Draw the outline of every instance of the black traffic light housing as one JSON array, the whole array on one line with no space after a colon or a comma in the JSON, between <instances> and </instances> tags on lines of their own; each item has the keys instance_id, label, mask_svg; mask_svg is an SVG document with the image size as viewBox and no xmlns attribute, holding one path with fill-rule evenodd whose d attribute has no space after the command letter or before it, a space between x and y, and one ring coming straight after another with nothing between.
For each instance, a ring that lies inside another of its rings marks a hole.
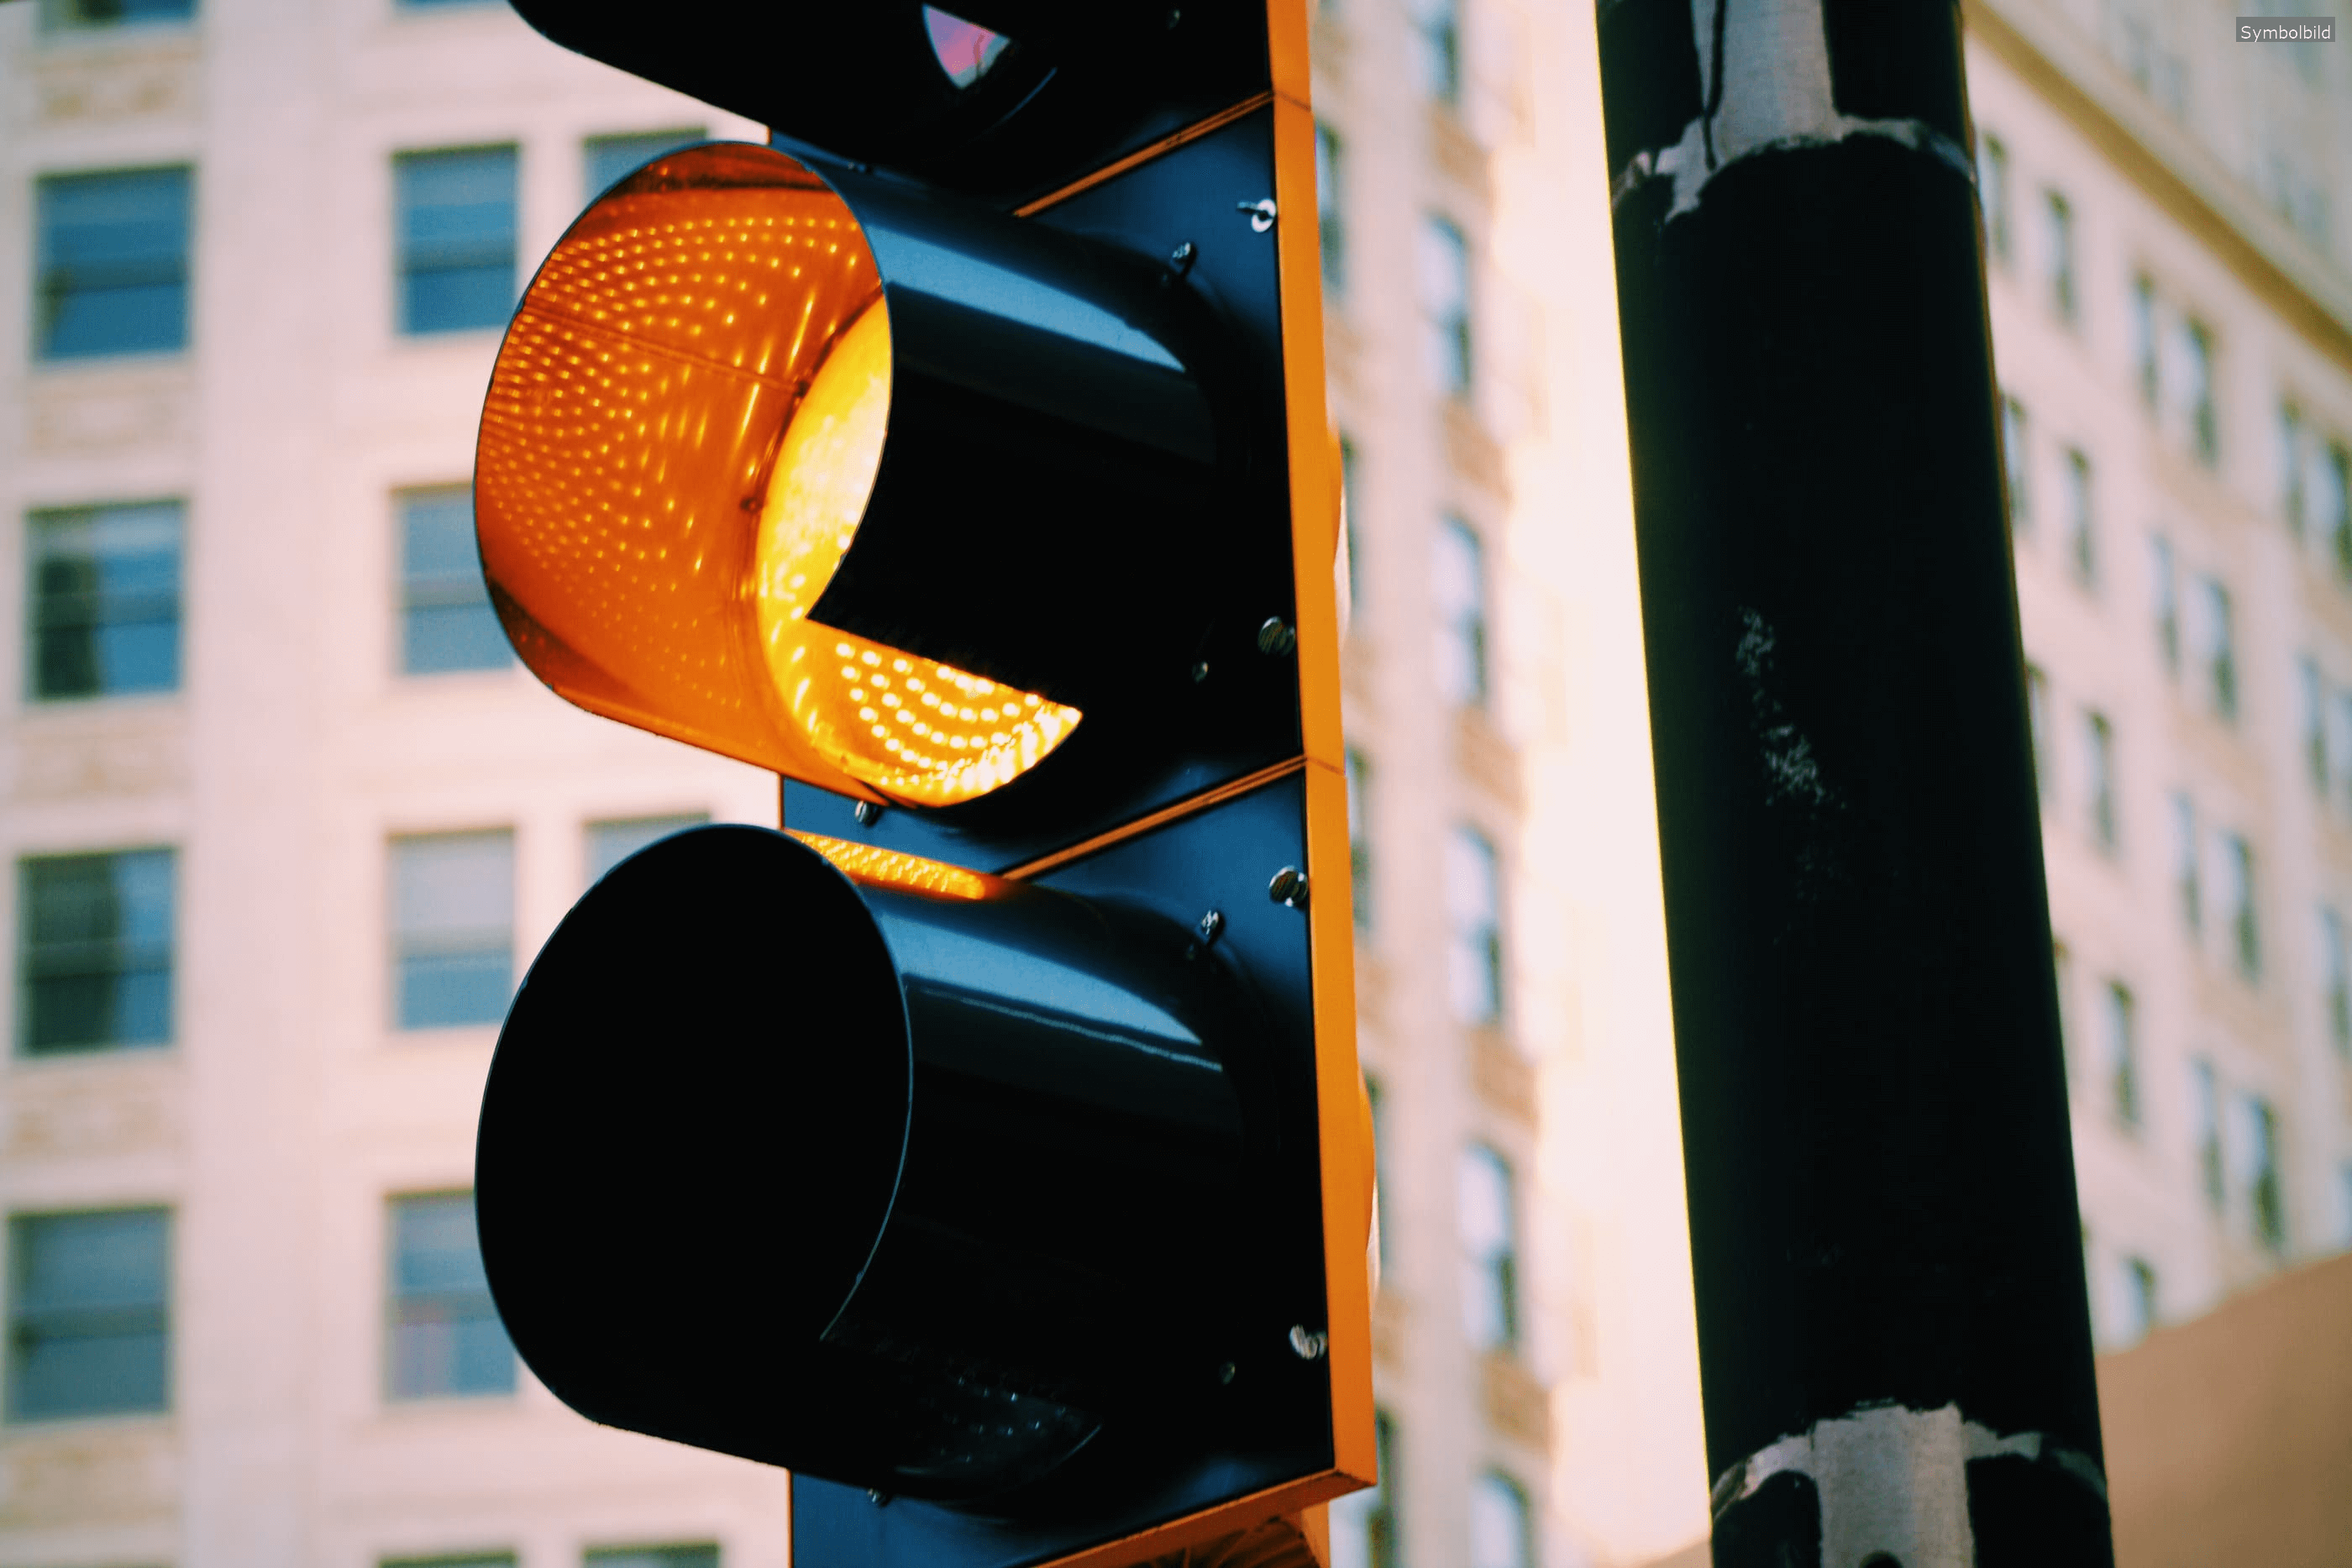
<instances>
[{"instance_id":1,"label":"black traffic light housing","mask_svg":"<svg viewBox=\"0 0 2352 1568\"><path fill-rule=\"evenodd\" d=\"M1333 579L1339 498L1325 409L1304 5L960 5L630 6L527 0L523 15L555 40L775 126L773 149L719 143L656 160L583 214L525 295L486 402L476 494L485 570L507 630L533 672L580 706L782 772L782 831L728 826L682 833L623 863L585 896L533 963L502 1034L483 1107L477 1192L491 1288L526 1362L592 1418L794 1469L794 1560L804 1568L1122 1563L1270 1528L1307 1551L1325 1500L1373 1478L1366 1246L1371 1151L1353 1046L1351 924Z\"/></svg>"}]
</instances>

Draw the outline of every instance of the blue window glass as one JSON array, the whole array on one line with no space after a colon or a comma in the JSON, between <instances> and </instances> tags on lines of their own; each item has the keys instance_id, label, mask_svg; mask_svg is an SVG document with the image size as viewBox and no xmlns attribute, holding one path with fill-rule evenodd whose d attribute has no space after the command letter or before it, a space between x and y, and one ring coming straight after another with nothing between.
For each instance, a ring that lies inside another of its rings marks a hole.
<instances>
[{"instance_id":1,"label":"blue window glass","mask_svg":"<svg viewBox=\"0 0 2352 1568\"><path fill-rule=\"evenodd\" d=\"M36 1055L166 1044L173 1036L174 858L170 850L154 850L28 858L19 864L21 1053Z\"/></svg>"},{"instance_id":2,"label":"blue window glass","mask_svg":"<svg viewBox=\"0 0 2352 1568\"><path fill-rule=\"evenodd\" d=\"M584 1554L585 1568L720 1568L720 1552L715 1543L592 1549Z\"/></svg>"},{"instance_id":3,"label":"blue window glass","mask_svg":"<svg viewBox=\"0 0 2352 1568\"><path fill-rule=\"evenodd\" d=\"M169 1294L171 1218L167 1209L144 1209L13 1216L9 1228L9 1327L6 1415L11 1422L163 1411L169 1399Z\"/></svg>"},{"instance_id":4,"label":"blue window glass","mask_svg":"<svg viewBox=\"0 0 2352 1568\"><path fill-rule=\"evenodd\" d=\"M28 695L43 700L173 691L179 684L183 507L175 501L41 511L30 516L28 530Z\"/></svg>"},{"instance_id":5,"label":"blue window glass","mask_svg":"<svg viewBox=\"0 0 2352 1568\"><path fill-rule=\"evenodd\" d=\"M47 176L37 185L37 275L34 335L36 357L45 361L182 350L186 347L192 173L184 166Z\"/></svg>"},{"instance_id":6,"label":"blue window glass","mask_svg":"<svg viewBox=\"0 0 2352 1568\"><path fill-rule=\"evenodd\" d=\"M696 127L646 132L591 137L583 144L586 199L592 201L624 177L663 154L709 139L703 128Z\"/></svg>"},{"instance_id":7,"label":"blue window glass","mask_svg":"<svg viewBox=\"0 0 2352 1568\"><path fill-rule=\"evenodd\" d=\"M394 1400L511 1394L516 1385L516 1355L493 1305L478 1249L473 1198L469 1192L395 1197L390 1203L391 1253L388 1322L387 1396Z\"/></svg>"},{"instance_id":8,"label":"blue window glass","mask_svg":"<svg viewBox=\"0 0 2352 1568\"><path fill-rule=\"evenodd\" d=\"M470 489L460 486L406 492L395 498L401 530L401 670L409 675L509 667L514 662L512 651L492 607L478 559Z\"/></svg>"},{"instance_id":9,"label":"blue window glass","mask_svg":"<svg viewBox=\"0 0 2352 1568\"><path fill-rule=\"evenodd\" d=\"M193 18L195 11L194 0L42 0L41 22L45 28L79 30L178 25Z\"/></svg>"},{"instance_id":10,"label":"blue window glass","mask_svg":"<svg viewBox=\"0 0 2352 1568\"><path fill-rule=\"evenodd\" d=\"M399 154L395 159L400 330L418 334L503 328L517 302L517 150L505 146Z\"/></svg>"},{"instance_id":11,"label":"blue window glass","mask_svg":"<svg viewBox=\"0 0 2352 1568\"><path fill-rule=\"evenodd\" d=\"M392 842L394 944L396 1023L405 1030L501 1022L513 985L513 839L509 831L404 837Z\"/></svg>"}]
</instances>

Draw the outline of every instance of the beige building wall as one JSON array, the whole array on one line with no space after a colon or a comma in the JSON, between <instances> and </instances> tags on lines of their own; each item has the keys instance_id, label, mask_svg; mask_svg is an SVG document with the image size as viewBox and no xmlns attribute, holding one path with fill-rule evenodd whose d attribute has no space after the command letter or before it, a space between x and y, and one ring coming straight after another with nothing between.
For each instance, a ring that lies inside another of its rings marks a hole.
<instances>
[{"instance_id":1,"label":"beige building wall","mask_svg":"<svg viewBox=\"0 0 2352 1568\"><path fill-rule=\"evenodd\" d=\"M2177 6L2157 20L2156 36L2210 40L2150 67L2123 19L2090 27L2070 11L2003 3L1970 9L1969 84L1980 141L2006 155L1988 269L1998 377L2022 416L2011 443L2021 608L2041 715L2045 831L2095 1324L2103 1347L2200 1313L2279 1267L2352 1242L2352 1044L2336 1020L2345 965L2328 926L2352 908L2352 557L2338 558L2341 450L2352 425L2352 280L2324 213L2347 209L2339 143L2352 120L2352 73L2344 56L2234 43L2219 8ZM2282 204L2254 149L2288 119L2309 123L2305 199ZM2237 899L2236 841L2251 853L2251 898ZM2274 1176L2262 1162L2264 1110L2274 1124Z\"/></svg>"}]
</instances>

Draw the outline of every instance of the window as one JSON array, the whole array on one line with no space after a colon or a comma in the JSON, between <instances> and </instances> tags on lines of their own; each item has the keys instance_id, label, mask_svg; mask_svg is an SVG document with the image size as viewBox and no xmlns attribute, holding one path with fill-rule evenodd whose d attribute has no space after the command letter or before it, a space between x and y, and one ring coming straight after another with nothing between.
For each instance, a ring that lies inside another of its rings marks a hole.
<instances>
[{"instance_id":1,"label":"window","mask_svg":"<svg viewBox=\"0 0 2352 1568\"><path fill-rule=\"evenodd\" d=\"M2280 405L2278 427L2280 508L2292 534L2300 539L2305 530L2306 520L2307 495L2305 481L2305 437L2301 413L2295 404L2289 401Z\"/></svg>"},{"instance_id":2,"label":"window","mask_svg":"<svg viewBox=\"0 0 2352 1568\"><path fill-rule=\"evenodd\" d=\"M174 868L173 851L154 850L29 858L19 863L20 1053L31 1055L163 1045L173 1039Z\"/></svg>"},{"instance_id":3,"label":"window","mask_svg":"<svg viewBox=\"0 0 2352 1568\"><path fill-rule=\"evenodd\" d=\"M2152 537L2150 549L2151 605L2155 623L2159 657L2168 674L2177 674L2179 665L2180 638L2176 570L2173 549L2168 538L2158 535Z\"/></svg>"},{"instance_id":4,"label":"window","mask_svg":"<svg viewBox=\"0 0 2352 1568\"><path fill-rule=\"evenodd\" d=\"M2315 478L2315 514L2331 545L2339 578L2352 582L2352 452L2340 443L2330 443L2318 458Z\"/></svg>"},{"instance_id":5,"label":"window","mask_svg":"<svg viewBox=\"0 0 2352 1568\"><path fill-rule=\"evenodd\" d=\"M2111 852L2117 848L2119 834L2115 779L2114 735L2109 719L2096 711L2084 712L2086 789L2090 831L2095 842L2103 849Z\"/></svg>"},{"instance_id":6,"label":"window","mask_svg":"<svg viewBox=\"0 0 2352 1568\"><path fill-rule=\"evenodd\" d=\"M2096 585L2098 562L2089 459L2080 449L2069 448L2064 453L2061 471L2064 492L2068 556L2075 581L2087 588Z\"/></svg>"},{"instance_id":7,"label":"window","mask_svg":"<svg viewBox=\"0 0 2352 1568\"><path fill-rule=\"evenodd\" d=\"M2076 1070L2071 995L2073 983L2071 953L2063 939L2053 939L2053 966L2059 1041L2067 1081L2072 1086Z\"/></svg>"},{"instance_id":8,"label":"window","mask_svg":"<svg viewBox=\"0 0 2352 1568\"><path fill-rule=\"evenodd\" d=\"M1474 707L1486 704L1489 682L1486 583L1481 538L1466 523L1454 517L1442 520L1433 539L1432 582L1437 614L1436 675L1441 696L1452 706Z\"/></svg>"},{"instance_id":9,"label":"window","mask_svg":"<svg viewBox=\"0 0 2352 1568\"><path fill-rule=\"evenodd\" d=\"M2326 740L2330 776L2346 794L2352 794L2352 690L2336 687L2328 690Z\"/></svg>"},{"instance_id":10,"label":"window","mask_svg":"<svg viewBox=\"0 0 2352 1568\"><path fill-rule=\"evenodd\" d=\"M2055 798L2056 782L2051 740L2050 696L2047 677L2038 666L2028 664L2025 671L2028 705L2029 734L2036 785L2041 801L2047 807Z\"/></svg>"},{"instance_id":11,"label":"window","mask_svg":"<svg viewBox=\"0 0 2352 1568\"><path fill-rule=\"evenodd\" d=\"M2000 408L2004 485L2013 534L2027 535L2032 530L2027 442L2027 417L2021 402L2006 393L2000 398Z\"/></svg>"},{"instance_id":12,"label":"window","mask_svg":"<svg viewBox=\"0 0 2352 1568\"><path fill-rule=\"evenodd\" d=\"M1519 1341L1517 1218L1513 1173L1502 1155L1481 1145L1465 1150L1459 1167L1457 1186L1458 1223L1463 1251L1464 1331L1473 1347L1482 1351L1515 1350Z\"/></svg>"},{"instance_id":13,"label":"window","mask_svg":"<svg viewBox=\"0 0 2352 1568\"><path fill-rule=\"evenodd\" d=\"M1469 1500L1470 1548L1467 1568L1532 1568L1534 1554L1529 1505L1525 1489L1499 1472L1488 1471L1478 1478Z\"/></svg>"},{"instance_id":14,"label":"window","mask_svg":"<svg viewBox=\"0 0 2352 1568\"><path fill-rule=\"evenodd\" d=\"M709 822L708 814L696 812L604 821L588 823L586 831L587 882L593 884L623 861L652 844L673 834Z\"/></svg>"},{"instance_id":15,"label":"window","mask_svg":"<svg viewBox=\"0 0 2352 1568\"><path fill-rule=\"evenodd\" d=\"M2161 370L2159 359L2158 313L2153 283L2143 275L2134 279L2130 308L2131 333L2136 383L2144 404L2152 413L2161 408Z\"/></svg>"},{"instance_id":16,"label":"window","mask_svg":"<svg viewBox=\"0 0 2352 1568\"><path fill-rule=\"evenodd\" d=\"M1475 1026L1490 1026L1500 1022L1503 1007L1503 957L1497 861L1490 841L1474 829L1459 826L1447 837L1444 865L1444 890L1449 925L1448 985L1453 1014L1457 1021Z\"/></svg>"},{"instance_id":17,"label":"window","mask_svg":"<svg viewBox=\"0 0 2352 1568\"><path fill-rule=\"evenodd\" d=\"M1980 133L1978 145L1978 184L1986 248L1995 262L2006 264L2011 253L2008 155L2004 142L1996 136Z\"/></svg>"},{"instance_id":18,"label":"window","mask_svg":"<svg viewBox=\"0 0 2352 1568\"><path fill-rule=\"evenodd\" d=\"M1372 1487L1337 1500L1329 1506L1330 1568L1397 1568L1400 1559L1395 1500L1399 1481L1396 1472L1394 1427L1391 1417L1384 1411L1375 1411L1375 1431L1378 1479Z\"/></svg>"},{"instance_id":19,"label":"window","mask_svg":"<svg viewBox=\"0 0 2352 1568\"><path fill-rule=\"evenodd\" d=\"M401 531L401 671L409 675L511 667L515 657L489 600L477 547L470 487L457 486L402 492L395 499Z\"/></svg>"},{"instance_id":20,"label":"window","mask_svg":"<svg viewBox=\"0 0 2352 1568\"><path fill-rule=\"evenodd\" d=\"M2176 896L2185 929L2193 936L2201 930L2201 889L2200 845L2196 811L2190 797L2184 791L2175 791L2171 798L2173 865Z\"/></svg>"},{"instance_id":21,"label":"window","mask_svg":"<svg viewBox=\"0 0 2352 1568\"><path fill-rule=\"evenodd\" d=\"M2203 1190L2207 1206L2219 1215L2226 1195L2222 1186L2221 1144L2221 1086L2210 1062L2201 1060L2189 1065L2189 1085L2192 1103L2190 1109L2197 1120L2197 1185Z\"/></svg>"},{"instance_id":22,"label":"window","mask_svg":"<svg viewBox=\"0 0 2352 1568\"><path fill-rule=\"evenodd\" d=\"M656 131L590 137L583 142L583 163L585 178L585 200L591 202L625 177L664 154L708 140L707 133L702 127L688 127Z\"/></svg>"},{"instance_id":23,"label":"window","mask_svg":"<svg viewBox=\"0 0 2352 1568\"><path fill-rule=\"evenodd\" d=\"M491 1552L381 1560L377 1568L516 1568L517 1559L513 1552ZM403 5L449 4L476 4L479 0L397 0Z\"/></svg>"},{"instance_id":24,"label":"window","mask_svg":"<svg viewBox=\"0 0 2352 1568\"><path fill-rule=\"evenodd\" d=\"M2124 1343L2136 1343L2155 1329L2158 1322L2157 1274L2153 1265L2144 1258L2134 1256L2124 1259L2122 1266L2123 1300L2125 1308Z\"/></svg>"},{"instance_id":25,"label":"window","mask_svg":"<svg viewBox=\"0 0 2352 1568\"><path fill-rule=\"evenodd\" d=\"M1462 53L1458 0L1410 0L1416 47L1423 89L1430 98L1442 104L1452 106L1459 104L1462 86Z\"/></svg>"},{"instance_id":26,"label":"window","mask_svg":"<svg viewBox=\"0 0 2352 1568\"><path fill-rule=\"evenodd\" d=\"M165 1411L169 1404L170 1211L159 1207L16 1216L10 1220L6 1416L12 1422Z\"/></svg>"},{"instance_id":27,"label":"window","mask_svg":"<svg viewBox=\"0 0 2352 1568\"><path fill-rule=\"evenodd\" d=\"M404 1030L499 1022L504 1016L513 980L513 839L509 831L395 838L391 844L396 1024Z\"/></svg>"},{"instance_id":28,"label":"window","mask_svg":"<svg viewBox=\"0 0 2352 1568\"><path fill-rule=\"evenodd\" d=\"M2210 468L2218 465L2219 456L2218 416L2212 382L2212 343L2210 330L2196 320L2184 321L2180 331L2181 394L2190 449L2200 464Z\"/></svg>"},{"instance_id":29,"label":"window","mask_svg":"<svg viewBox=\"0 0 2352 1568\"><path fill-rule=\"evenodd\" d=\"M28 519L28 695L38 701L170 692L179 687L183 508L174 501L35 511Z\"/></svg>"},{"instance_id":30,"label":"window","mask_svg":"<svg viewBox=\"0 0 2352 1568\"><path fill-rule=\"evenodd\" d=\"M1327 287L1335 297L1344 292L1346 277L1346 250L1347 235L1340 184L1343 163L1340 140L1328 125L1318 120L1316 128L1316 168L1322 277Z\"/></svg>"},{"instance_id":31,"label":"window","mask_svg":"<svg viewBox=\"0 0 2352 1568\"><path fill-rule=\"evenodd\" d=\"M2284 1252L2287 1239L2278 1143L2278 1129L2275 1110L2265 1099L2251 1098L2245 1103L2248 1141L2248 1187L2252 1232L2256 1240L2273 1252Z\"/></svg>"},{"instance_id":32,"label":"window","mask_svg":"<svg viewBox=\"0 0 2352 1568\"><path fill-rule=\"evenodd\" d=\"M1421 291L1425 334L1425 360L1433 385L1451 397L1465 398L1471 390L1474 368L1468 252L1461 229L1445 218L1432 216L1423 221L1418 254Z\"/></svg>"},{"instance_id":33,"label":"window","mask_svg":"<svg viewBox=\"0 0 2352 1568\"><path fill-rule=\"evenodd\" d=\"M517 151L510 146L403 153L394 159L400 287L399 328L404 334L421 334L504 328L516 302Z\"/></svg>"},{"instance_id":34,"label":"window","mask_svg":"<svg viewBox=\"0 0 2352 1568\"><path fill-rule=\"evenodd\" d=\"M179 166L44 177L37 184L38 275L33 352L42 361L184 350L187 342L192 170Z\"/></svg>"},{"instance_id":35,"label":"window","mask_svg":"<svg viewBox=\"0 0 2352 1568\"><path fill-rule=\"evenodd\" d=\"M2205 667L2209 701L2214 714L2226 721L2237 717L2239 694L2235 657L2232 603L2229 591L2216 578L2203 577L2198 580L2198 603L2200 610L2200 654Z\"/></svg>"},{"instance_id":36,"label":"window","mask_svg":"<svg viewBox=\"0 0 2352 1568\"><path fill-rule=\"evenodd\" d=\"M1361 751L1350 747L1346 753L1346 783L1351 870L1351 883L1354 922L1360 930L1370 929L1374 906L1372 883L1372 849L1369 828L1369 764Z\"/></svg>"},{"instance_id":37,"label":"window","mask_svg":"<svg viewBox=\"0 0 2352 1568\"><path fill-rule=\"evenodd\" d=\"M2329 1040L2339 1055L2352 1055L2352 955L2348 955L2344 921L2336 908L2323 906L2320 912L2320 946L2324 1009Z\"/></svg>"},{"instance_id":38,"label":"window","mask_svg":"<svg viewBox=\"0 0 2352 1568\"><path fill-rule=\"evenodd\" d=\"M2057 191L2045 192L2045 223L2047 275L2052 307L2062 321L2075 322L2078 312L2074 225L2070 202Z\"/></svg>"},{"instance_id":39,"label":"window","mask_svg":"<svg viewBox=\"0 0 2352 1568\"><path fill-rule=\"evenodd\" d=\"M100 28L170 26L173 23L187 21L196 15L195 0L41 0L41 26L53 31L79 31Z\"/></svg>"},{"instance_id":40,"label":"window","mask_svg":"<svg viewBox=\"0 0 2352 1568\"><path fill-rule=\"evenodd\" d=\"M591 1549L584 1555L585 1568L719 1568L720 1551L715 1543Z\"/></svg>"},{"instance_id":41,"label":"window","mask_svg":"<svg viewBox=\"0 0 2352 1568\"><path fill-rule=\"evenodd\" d=\"M479 1253L472 1194L458 1192L395 1197L389 1203L390 1257L387 1314L386 1396L395 1401L449 1396L511 1394L516 1385L516 1357L493 1305Z\"/></svg>"},{"instance_id":42,"label":"window","mask_svg":"<svg viewBox=\"0 0 2352 1568\"><path fill-rule=\"evenodd\" d=\"M2111 980L2103 990L2103 1026L2111 1107L2117 1118L2127 1126L2137 1126L2141 1116L2136 1033L2135 1001L2129 988Z\"/></svg>"},{"instance_id":43,"label":"window","mask_svg":"<svg viewBox=\"0 0 2352 1568\"><path fill-rule=\"evenodd\" d=\"M2242 835L2228 834L2222 840L2223 860L2229 888L2231 934L2236 967L2241 977L2251 982L2260 977L2262 956L2257 913L2254 865L2250 843Z\"/></svg>"},{"instance_id":44,"label":"window","mask_svg":"<svg viewBox=\"0 0 2352 1568\"><path fill-rule=\"evenodd\" d=\"M1343 433L1339 438L1339 456L1341 474L1341 512L1343 562L1343 586L1348 622L1350 626L1363 609L1363 563L1357 524L1358 509L1361 493L1360 483L1360 451L1351 438Z\"/></svg>"},{"instance_id":45,"label":"window","mask_svg":"<svg viewBox=\"0 0 2352 1568\"><path fill-rule=\"evenodd\" d=\"M2330 748L2326 722L2326 683L2315 661L2307 653L2297 658L2297 706L2306 771L2315 789L2324 801L2330 793Z\"/></svg>"}]
</instances>

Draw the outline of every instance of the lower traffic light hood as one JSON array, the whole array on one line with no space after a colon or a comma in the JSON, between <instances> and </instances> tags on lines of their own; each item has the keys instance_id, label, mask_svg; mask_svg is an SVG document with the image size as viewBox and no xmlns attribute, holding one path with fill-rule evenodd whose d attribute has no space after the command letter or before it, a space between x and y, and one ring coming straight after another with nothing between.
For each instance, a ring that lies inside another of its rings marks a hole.
<instances>
[{"instance_id":1,"label":"lower traffic light hood","mask_svg":"<svg viewBox=\"0 0 2352 1568\"><path fill-rule=\"evenodd\" d=\"M481 1113L476 1183L484 1262L499 1311L524 1360L561 1397L591 1418L898 1495L986 1505L1046 1476L1107 1427L1138 1418L1181 1422L1185 1390L1214 1387L1235 1306L1167 1288L1171 1281L1245 1278L1250 1111L1247 1006L1176 927L1129 917L1077 898L873 850L740 826L677 834L620 864L582 900L533 963L499 1040Z\"/></svg>"},{"instance_id":2,"label":"lower traffic light hood","mask_svg":"<svg viewBox=\"0 0 2352 1568\"><path fill-rule=\"evenodd\" d=\"M818 169L768 147L713 142L661 158L613 187L574 223L531 282L501 348L484 405L475 484L478 542L494 603L520 657L557 692L583 707L852 795L938 807L982 796L1038 767L1097 706L1149 706L1137 679L1187 669L1217 599L1218 537L1236 510L1219 476L1241 460L1208 388L1217 380L1208 307L1154 265L1090 240L841 168Z\"/></svg>"}]
</instances>

